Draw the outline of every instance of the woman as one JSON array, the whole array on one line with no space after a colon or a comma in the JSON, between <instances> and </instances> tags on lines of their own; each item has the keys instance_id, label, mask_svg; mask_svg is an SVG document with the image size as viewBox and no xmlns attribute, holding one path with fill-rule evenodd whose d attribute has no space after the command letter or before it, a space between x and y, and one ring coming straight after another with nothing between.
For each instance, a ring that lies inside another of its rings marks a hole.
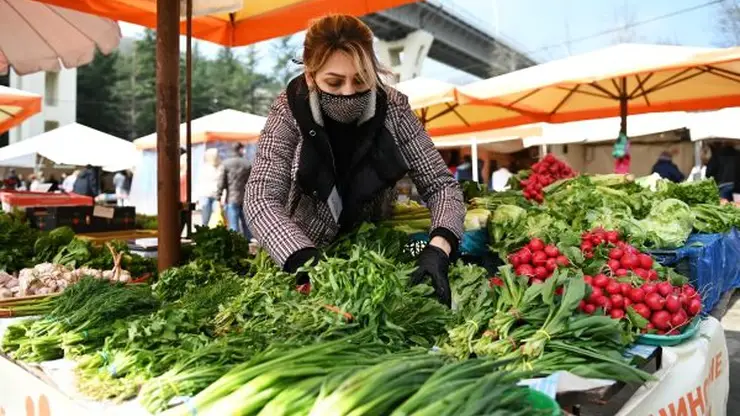
<instances>
[{"instance_id":1,"label":"woman","mask_svg":"<svg viewBox=\"0 0 740 416\"><path fill-rule=\"evenodd\" d=\"M293 80L273 104L260 140L256 157L246 189L244 208L248 225L259 242L287 272L295 273L298 268L321 257L318 249L331 243L339 233L350 230L363 221L375 221L388 214L395 196L393 190L395 183L408 173L432 212L431 241L418 258L418 268L411 281L416 284L429 276L441 302L450 305L450 293L448 280L449 254L455 251L462 235L465 209L461 191L423 127L410 108L407 97L396 90L383 85L379 76L382 72L373 51L373 34L367 26L354 16L332 15L317 20L309 28L305 37L303 57L304 74ZM307 276L298 276L298 284L307 283Z\"/></svg>"},{"instance_id":2,"label":"woman","mask_svg":"<svg viewBox=\"0 0 740 416\"><path fill-rule=\"evenodd\" d=\"M217 200L218 181L219 175L220 158L217 148L210 148L205 151L204 162L200 169L198 181L198 196L200 201L200 205L202 221L202 225L207 227L209 223L213 209L213 205Z\"/></svg>"}]
</instances>

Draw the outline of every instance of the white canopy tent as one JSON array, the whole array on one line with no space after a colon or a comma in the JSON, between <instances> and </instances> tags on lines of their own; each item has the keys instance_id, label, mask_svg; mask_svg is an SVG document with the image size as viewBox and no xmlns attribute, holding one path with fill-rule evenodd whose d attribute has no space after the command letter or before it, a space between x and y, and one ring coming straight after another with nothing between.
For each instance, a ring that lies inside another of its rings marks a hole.
<instances>
[{"instance_id":1,"label":"white canopy tent","mask_svg":"<svg viewBox=\"0 0 740 416\"><path fill-rule=\"evenodd\" d=\"M0 148L0 166L34 168L37 163L37 156L42 156L58 164L81 166L88 165L99 166L108 171L115 171L133 168L137 158L137 152L133 143L96 130L77 123L72 123L31 138Z\"/></svg>"},{"instance_id":2,"label":"white canopy tent","mask_svg":"<svg viewBox=\"0 0 740 416\"><path fill-rule=\"evenodd\" d=\"M715 111L693 113L688 126L691 131L691 141L698 141L710 139L721 139L740 140L740 107L733 107Z\"/></svg>"}]
</instances>

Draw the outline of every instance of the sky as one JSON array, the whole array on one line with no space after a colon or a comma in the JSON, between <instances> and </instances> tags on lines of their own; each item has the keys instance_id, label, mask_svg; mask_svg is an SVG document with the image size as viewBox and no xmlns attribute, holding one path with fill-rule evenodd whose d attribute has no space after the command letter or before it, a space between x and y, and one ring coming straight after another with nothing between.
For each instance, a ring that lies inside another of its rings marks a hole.
<instances>
[{"instance_id":1,"label":"sky","mask_svg":"<svg viewBox=\"0 0 740 416\"><path fill-rule=\"evenodd\" d=\"M539 62L544 62L590 51L612 45L622 39L640 43L669 43L681 45L709 47L726 46L717 28L721 0L473 0L434 0L453 11L476 26L508 42L521 51L525 52ZM422 76L429 77L458 84L462 84L476 80L473 76L428 59L424 63ZM271 67L268 42L257 45L266 72ZM139 36L142 30L139 26L121 23L124 36ZM199 42L199 51L212 56L220 47L207 42ZM295 36L296 43L302 42L302 33Z\"/></svg>"}]
</instances>

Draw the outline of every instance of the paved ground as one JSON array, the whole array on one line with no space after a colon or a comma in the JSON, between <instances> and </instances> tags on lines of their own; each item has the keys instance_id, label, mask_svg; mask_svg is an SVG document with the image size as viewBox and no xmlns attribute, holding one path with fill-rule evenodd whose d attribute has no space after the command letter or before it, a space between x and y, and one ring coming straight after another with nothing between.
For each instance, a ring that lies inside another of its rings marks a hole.
<instances>
[{"instance_id":1,"label":"paved ground","mask_svg":"<svg viewBox=\"0 0 740 416\"><path fill-rule=\"evenodd\" d=\"M730 362L730 391L728 405L728 415L739 414L730 412L730 409L740 409L740 290L731 299L726 312L722 318L722 325L725 330L725 334Z\"/></svg>"}]
</instances>

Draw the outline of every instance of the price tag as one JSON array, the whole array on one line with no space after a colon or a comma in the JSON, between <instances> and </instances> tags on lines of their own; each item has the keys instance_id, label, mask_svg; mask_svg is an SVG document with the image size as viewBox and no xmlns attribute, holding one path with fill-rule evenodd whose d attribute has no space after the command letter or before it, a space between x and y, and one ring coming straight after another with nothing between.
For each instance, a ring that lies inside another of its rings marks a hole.
<instances>
[{"instance_id":1,"label":"price tag","mask_svg":"<svg viewBox=\"0 0 740 416\"><path fill-rule=\"evenodd\" d=\"M98 217L109 219L113 219L115 214L115 208L109 207L99 206L95 205L93 212L93 216Z\"/></svg>"},{"instance_id":2,"label":"price tag","mask_svg":"<svg viewBox=\"0 0 740 416\"><path fill-rule=\"evenodd\" d=\"M338 223L340 217L343 209L343 206L341 197L338 193L336 186L332 189L327 201L332 215L336 223Z\"/></svg>"}]
</instances>

